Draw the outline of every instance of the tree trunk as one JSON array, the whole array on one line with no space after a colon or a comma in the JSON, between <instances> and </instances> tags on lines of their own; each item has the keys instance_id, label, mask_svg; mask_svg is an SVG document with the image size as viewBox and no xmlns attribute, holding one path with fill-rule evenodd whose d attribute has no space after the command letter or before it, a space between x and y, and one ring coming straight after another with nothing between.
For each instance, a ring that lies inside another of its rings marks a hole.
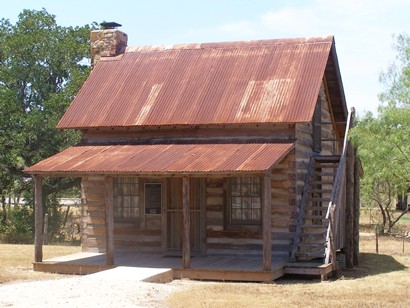
<instances>
[{"instance_id":1,"label":"tree trunk","mask_svg":"<svg viewBox=\"0 0 410 308\"><path fill-rule=\"evenodd\" d=\"M6 205L6 200L4 195L1 196L2 210L2 223L5 224L7 218Z\"/></svg>"}]
</instances>

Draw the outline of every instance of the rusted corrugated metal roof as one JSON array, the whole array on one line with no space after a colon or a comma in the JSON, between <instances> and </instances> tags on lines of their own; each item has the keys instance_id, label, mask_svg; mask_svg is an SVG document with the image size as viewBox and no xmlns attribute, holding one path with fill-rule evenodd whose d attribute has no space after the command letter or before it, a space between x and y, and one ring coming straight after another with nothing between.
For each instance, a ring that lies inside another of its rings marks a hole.
<instances>
[{"instance_id":1,"label":"rusted corrugated metal roof","mask_svg":"<svg viewBox=\"0 0 410 308\"><path fill-rule=\"evenodd\" d=\"M195 174L263 172L269 170L294 148L292 143L282 143L266 144L221 144L145 145L84 146L76 146L67 149L26 169L25 172L32 174L54 174L62 173L71 175L88 173L139 174L182 174L186 173Z\"/></svg>"},{"instance_id":2,"label":"rusted corrugated metal roof","mask_svg":"<svg viewBox=\"0 0 410 308\"><path fill-rule=\"evenodd\" d=\"M309 122L312 116L326 65L333 42L333 37L326 38L288 39L172 46L166 47L148 47L128 48L126 53L113 59L103 59L96 66L58 125L61 128L120 127L171 125L207 125L257 123L288 123Z\"/></svg>"}]
</instances>

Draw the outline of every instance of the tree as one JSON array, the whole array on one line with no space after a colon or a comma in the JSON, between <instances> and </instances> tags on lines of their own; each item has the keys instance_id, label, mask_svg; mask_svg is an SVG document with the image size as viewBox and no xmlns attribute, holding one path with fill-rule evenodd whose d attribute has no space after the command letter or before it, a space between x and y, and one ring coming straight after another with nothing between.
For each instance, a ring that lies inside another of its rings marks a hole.
<instances>
[{"instance_id":1,"label":"tree","mask_svg":"<svg viewBox=\"0 0 410 308\"><path fill-rule=\"evenodd\" d=\"M407 194L410 186L410 38L404 34L397 37L396 42L397 60L386 72L381 74L380 80L386 87L386 91L379 95L381 102L376 116L370 113L366 114L352 131L350 137L358 147L358 154L362 162L364 173L361 186L362 196L362 201L370 205L375 205L380 209L382 217L382 232L390 233L397 222L409 210L409 206L398 216L394 217L395 199L399 196Z\"/></svg>"},{"instance_id":2,"label":"tree","mask_svg":"<svg viewBox=\"0 0 410 308\"><path fill-rule=\"evenodd\" d=\"M17 22L13 26L8 19L0 19L0 114L1 118L0 127L0 196L2 201L3 215L2 219L5 220L5 196L15 192L28 191L32 188L31 181L23 172L24 168L54 154L79 141L80 135L73 131L58 131L55 126L87 77L90 71L89 60L89 34L94 25L87 25L80 27L63 27L56 24L55 17L44 9L40 11L32 10L25 10L20 14ZM48 179L44 183L45 199L74 184L72 180L59 181Z\"/></svg>"}]
</instances>

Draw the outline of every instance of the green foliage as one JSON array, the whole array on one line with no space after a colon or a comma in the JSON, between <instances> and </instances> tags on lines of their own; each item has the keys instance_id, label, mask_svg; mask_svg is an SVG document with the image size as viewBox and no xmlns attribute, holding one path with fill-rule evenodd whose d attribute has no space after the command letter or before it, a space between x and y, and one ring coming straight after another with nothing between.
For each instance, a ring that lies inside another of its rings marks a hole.
<instances>
[{"instance_id":1,"label":"green foliage","mask_svg":"<svg viewBox=\"0 0 410 308\"><path fill-rule=\"evenodd\" d=\"M0 19L0 177L0 196L15 195L30 191L31 181L23 172L24 168L56 153L78 142L80 138L79 132L69 131L59 131L55 127L59 120L89 74L89 34L94 25L87 25L80 27L63 27L56 24L55 17L44 9L40 11L24 9L15 25L6 19ZM49 202L46 206L53 207L51 200L56 198L58 192L76 185L78 181L64 181L60 183L54 180L47 180L44 184L44 194ZM29 203L30 208L34 205ZM28 228L27 233L32 229Z\"/></svg>"},{"instance_id":2,"label":"green foliage","mask_svg":"<svg viewBox=\"0 0 410 308\"><path fill-rule=\"evenodd\" d=\"M364 172L364 176L361 182L362 203L370 207L377 206L381 210L383 230L389 233L400 217L393 217L393 212L395 208L395 197L408 192L410 185L410 65L410 41L407 35L400 35L397 39L396 49L398 53L396 63L391 66L387 72L381 74L381 81L386 85L386 91L380 95L381 104L378 111L378 116L368 113L361 119L356 127L351 132L350 138L358 147L358 154L362 162Z\"/></svg>"},{"instance_id":3,"label":"green foliage","mask_svg":"<svg viewBox=\"0 0 410 308\"><path fill-rule=\"evenodd\" d=\"M13 243L32 243L34 238L33 234L34 228L33 230L34 217L33 212L31 208L27 206L16 206L7 208L7 219L0 224L0 240L4 242Z\"/></svg>"}]
</instances>

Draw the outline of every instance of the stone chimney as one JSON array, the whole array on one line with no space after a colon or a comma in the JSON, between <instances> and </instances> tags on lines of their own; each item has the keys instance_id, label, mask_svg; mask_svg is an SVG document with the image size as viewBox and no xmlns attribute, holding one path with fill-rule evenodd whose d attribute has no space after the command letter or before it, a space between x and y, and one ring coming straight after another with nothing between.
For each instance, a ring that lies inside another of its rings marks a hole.
<instances>
[{"instance_id":1,"label":"stone chimney","mask_svg":"<svg viewBox=\"0 0 410 308\"><path fill-rule=\"evenodd\" d=\"M124 53L127 46L127 34L115 28L122 26L114 22L104 22L100 24L102 29L92 31L90 36L91 40L91 64L93 68L101 57L114 57Z\"/></svg>"}]
</instances>

